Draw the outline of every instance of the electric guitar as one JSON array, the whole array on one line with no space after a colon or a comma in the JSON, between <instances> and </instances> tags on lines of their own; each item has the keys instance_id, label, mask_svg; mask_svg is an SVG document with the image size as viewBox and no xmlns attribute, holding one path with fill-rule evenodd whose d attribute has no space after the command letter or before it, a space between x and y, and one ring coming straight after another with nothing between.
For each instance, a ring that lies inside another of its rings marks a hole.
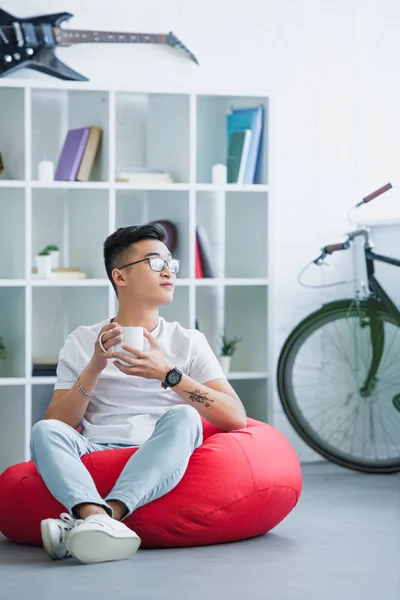
<instances>
[{"instance_id":1,"label":"electric guitar","mask_svg":"<svg viewBox=\"0 0 400 600\"><path fill-rule=\"evenodd\" d=\"M166 44L181 51L197 64L197 59L179 40L172 32L165 34L146 34L62 29L60 26L64 21L68 21L73 15L69 13L58 13L23 19L16 18L0 8L0 78L19 69L27 67L64 80L87 81L86 77L75 71L59 60L55 54L55 47L84 43L157 43Z\"/></svg>"}]
</instances>

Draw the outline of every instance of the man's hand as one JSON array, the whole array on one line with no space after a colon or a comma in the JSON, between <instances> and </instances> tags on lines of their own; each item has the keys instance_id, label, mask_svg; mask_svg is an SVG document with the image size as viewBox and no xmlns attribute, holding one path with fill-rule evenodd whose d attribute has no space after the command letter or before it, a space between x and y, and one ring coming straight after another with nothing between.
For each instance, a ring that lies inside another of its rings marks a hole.
<instances>
[{"instance_id":1,"label":"man's hand","mask_svg":"<svg viewBox=\"0 0 400 600\"><path fill-rule=\"evenodd\" d=\"M106 325L100 331L95 343L94 352L90 362L99 372L106 368L109 359L115 358L115 354L112 352L112 348L121 341L122 331L118 323L114 322ZM102 333L102 343L106 352L103 352L100 345L99 340Z\"/></svg>"},{"instance_id":2,"label":"man's hand","mask_svg":"<svg viewBox=\"0 0 400 600\"><path fill-rule=\"evenodd\" d=\"M149 342L150 348L148 352L141 351L127 345L122 345L123 349L135 355L136 358L120 352L115 352L114 357L122 360L131 366L126 366L122 364L116 359L113 364L122 372L128 375L143 377L147 379L157 379L164 382L167 372L173 368L167 361L163 354L160 346L150 333L144 327L143 331L144 335Z\"/></svg>"}]
</instances>

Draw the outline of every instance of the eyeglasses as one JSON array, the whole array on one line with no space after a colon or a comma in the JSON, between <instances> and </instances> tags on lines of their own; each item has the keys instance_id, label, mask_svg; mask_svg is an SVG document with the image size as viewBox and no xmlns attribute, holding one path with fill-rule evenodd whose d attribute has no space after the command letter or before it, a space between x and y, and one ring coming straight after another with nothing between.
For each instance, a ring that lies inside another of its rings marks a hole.
<instances>
[{"instance_id":1,"label":"eyeglasses","mask_svg":"<svg viewBox=\"0 0 400 600\"><path fill-rule=\"evenodd\" d=\"M151 269L157 272L162 272L166 264L170 271L174 274L179 273L180 267L180 261L176 259L171 259L165 262L162 258L154 257L148 257L119 267L120 270L139 263L146 261L148 261Z\"/></svg>"}]
</instances>

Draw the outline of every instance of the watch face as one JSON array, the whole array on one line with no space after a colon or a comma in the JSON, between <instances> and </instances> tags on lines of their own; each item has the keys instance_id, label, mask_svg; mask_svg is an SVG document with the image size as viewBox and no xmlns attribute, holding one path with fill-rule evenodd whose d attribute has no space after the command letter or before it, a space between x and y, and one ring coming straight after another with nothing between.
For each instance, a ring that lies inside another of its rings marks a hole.
<instances>
[{"instance_id":1,"label":"watch face","mask_svg":"<svg viewBox=\"0 0 400 600\"><path fill-rule=\"evenodd\" d=\"M175 385L179 382L181 378L181 374L178 372L174 370L168 374L168 383L171 385Z\"/></svg>"}]
</instances>

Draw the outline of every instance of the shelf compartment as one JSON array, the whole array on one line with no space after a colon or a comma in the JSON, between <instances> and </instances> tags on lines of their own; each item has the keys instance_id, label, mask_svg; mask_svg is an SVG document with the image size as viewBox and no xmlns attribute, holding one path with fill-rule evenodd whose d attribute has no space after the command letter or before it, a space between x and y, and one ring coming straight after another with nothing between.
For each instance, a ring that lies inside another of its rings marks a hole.
<instances>
[{"instance_id":1,"label":"shelf compartment","mask_svg":"<svg viewBox=\"0 0 400 600\"><path fill-rule=\"evenodd\" d=\"M4 360L0 360L0 377L12 378L25 376L25 289L21 287L0 287L0 336L3 340L7 352L8 358Z\"/></svg>"},{"instance_id":2,"label":"shelf compartment","mask_svg":"<svg viewBox=\"0 0 400 600\"><path fill-rule=\"evenodd\" d=\"M79 326L89 326L100 322L108 318L108 288L104 287L68 288L52 288L38 287L32 289L32 353L33 359L58 359L59 353L68 335Z\"/></svg>"},{"instance_id":3,"label":"shelf compartment","mask_svg":"<svg viewBox=\"0 0 400 600\"><path fill-rule=\"evenodd\" d=\"M25 461L25 438L26 434L25 427L25 386L0 386L0 438L1 442L0 463L0 473L10 466Z\"/></svg>"},{"instance_id":4,"label":"shelf compartment","mask_svg":"<svg viewBox=\"0 0 400 600\"><path fill-rule=\"evenodd\" d=\"M268 370L267 353L267 298L268 288L247 286L239 287L232 287L228 286L225 290L225 321L226 333L229 338L238 337L244 338L237 346L237 350L232 358L231 371L264 372Z\"/></svg>"},{"instance_id":5,"label":"shelf compartment","mask_svg":"<svg viewBox=\"0 0 400 600\"><path fill-rule=\"evenodd\" d=\"M106 274L102 254L103 244L108 234L108 196L107 191L83 190L34 189L32 195L33 199L32 206L32 266L35 266L35 255L49 244L56 244L60 249L60 267L77 267L86 273L89 278L105 278Z\"/></svg>"},{"instance_id":6,"label":"shelf compartment","mask_svg":"<svg viewBox=\"0 0 400 600\"><path fill-rule=\"evenodd\" d=\"M226 278L268 278L268 238L265 233L268 229L268 194L228 193L226 197L225 272Z\"/></svg>"},{"instance_id":7,"label":"shelf compartment","mask_svg":"<svg viewBox=\"0 0 400 600\"><path fill-rule=\"evenodd\" d=\"M212 192L198 192L196 200L196 226L200 226L207 238L210 251L210 260L215 278L204 278L204 281L211 281L216 278L222 278L224 275L224 238L222 234L224 230L225 206L225 194L217 191ZM203 281L201 278L196 281Z\"/></svg>"},{"instance_id":8,"label":"shelf compartment","mask_svg":"<svg viewBox=\"0 0 400 600\"><path fill-rule=\"evenodd\" d=\"M98 153L91 174L91 181L109 181L109 159L108 155L109 141L109 111L108 92L104 91L70 90L65 89L61 90L46 88L32 89L31 99L32 115L32 176L33 180L38 180L38 163L46 157L54 163L54 170L56 168L68 130L85 127L100 127L102 131L102 138Z\"/></svg>"},{"instance_id":9,"label":"shelf compartment","mask_svg":"<svg viewBox=\"0 0 400 600\"><path fill-rule=\"evenodd\" d=\"M264 105L264 124L260 148L259 169L255 179L257 184L268 184L268 124L269 120L268 109L268 99L264 97L222 96L200 95L197 99L197 180L198 184L211 183L212 179L212 166L218 163L227 164L227 132L226 117L232 108L250 108Z\"/></svg>"},{"instance_id":10,"label":"shelf compartment","mask_svg":"<svg viewBox=\"0 0 400 600\"><path fill-rule=\"evenodd\" d=\"M0 279L25 278L25 201L24 190L16 188L0 188L0 213L2 217L0 220L0 255L4 258L0 263Z\"/></svg>"},{"instance_id":11,"label":"shelf compartment","mask_svg":"<svg viewBox=\"0 0 400 600\"><path fill-rule=\"evenodd\" d=\"M172 303L164 305L160 308L160 314L166 321L173 322L178 321L183 328L190 328L189 299L189 289L186 287L176 287L174 291L174 297Z\"/></svg>"},{"instance_id":12,"label":"shelf compartment","mask_svg":"<svg viewBox=\"0 0 400 600\"><path fill-rule=\"evenodd\" d=\"M116 99L116 167L122 169L133 167L144 167L164 170L170 175L175 183L185 183L189 181L189 96L176 94L143 94L124 92L117 92Z\"/></svg>"},{"instance_id":13,"label":"shelf compartment","mask_svg":"<svg viewBox=\"0 0 400 600\"><path fill-rule=\"evenodd\" d=\"M221 337L223 333L224 325L224 289L220 287L200 287L196 289L196 319L198 328L206 337L214 353L218 356L221 345Z\"/></svg>"},{"instance_id":14,"label":"shelf compartment","mask_svg":"<svg viewBox=\"0 0 400 600\"><path fill-rule=\"evenodd\" d=\"M254 419L267 423L269 421L268 406L268 380L260 378L261 379L230 379L230 383L237 393L245 408L248 417Z\"/></svg>"},{"instance_id":15,"label":"shelf compartment","mask_svg":"<svg viewBox=\"0 0 400 600\"><path fill-rule=\"evenodd\" d=\"M32 386L31 418L32 426L37 422L44 419L45 413L50 403L53 393L54 389L54 385L46 385L40 384Z\"/></svg>"},{"instance_id":16,"label":"shelf compartment","mask_svg":"<svg viewBox=\"0 0 400 600\"><path fill-rule=\"evenodd\" d=\"M0 149L4 170L0 176L0 180L25 180L25 155L24 150L25 128L25 106L24 89L0 87Z\"/></svg>"},{"instance_id":17,"label":"shelf compartment","mask_svg":"<svg viewBox=\"0 0 400 600\"><path fill-rule=\"evenodd\" d=\"M146 224L154 221L167 220L173 222L177 229L177 244L173 256L181 261L181 268L178 278L189 278L189 194L185 192L134 191L118 191L116 207L116 227L122 227Z\"/></svg>"}]
</instances>

